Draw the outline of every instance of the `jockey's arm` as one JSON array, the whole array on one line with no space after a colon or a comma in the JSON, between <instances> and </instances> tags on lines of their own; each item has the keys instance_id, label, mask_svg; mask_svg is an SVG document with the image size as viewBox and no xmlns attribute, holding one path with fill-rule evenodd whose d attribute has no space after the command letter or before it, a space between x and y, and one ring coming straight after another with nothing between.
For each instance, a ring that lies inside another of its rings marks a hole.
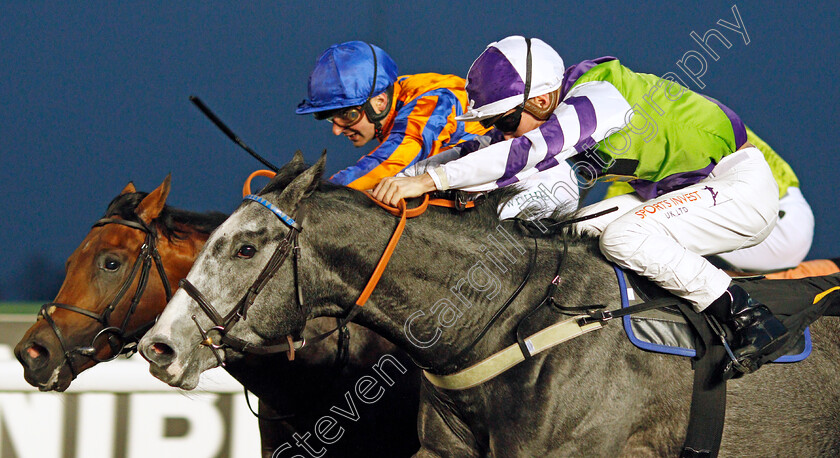
<instances>
[{"instance_id":1,"label":"jockey's arm","mask_svg":"<svg viewBox=\"0 0 840 458\"><path fill-rule=\"evenodd\" d=\"M441 95L425 95L419 97L396 112L391 129L379 145L370 153L362 158L354 165L337 173L330 178L331 182L360 190L372 189L384 177L392 177L413 163L436 155L444 143L450 140L452 132L456 130L456 126L454 105L458 103L458 98L447 92ZM448 114L444 116L437 113Z\"/></svg>"},{"instance_id":2,"label":"jockey's arm","mask_svg":"<svg viewBox=\"0 0 840 458\"><path fill-rule=\"evenodd\" d=\"M552 167L578 153L584 143L599 142L616 130L624 127L628 123L630 105L613 85L607 82L598 81L583 84L573 89L544 124L522 136L492 144L474 153L440 165L417 177L392 178L380 183L373 192L374 197L394 206L401 198L415 197L434 190L459 189L469 191L487 191L518 182L539 171Z\"/></svg>"},{"instance_id":3,"label":"jockey's arm","mask_svg":"<svg viewBox=\"0 0 840 458\"><path fill-rule=\"evenodd\" d=\"M436 190L435 184L429 173L423 173L422 175L410 177L391 177L385 178L379 182L372 192L373 197L382 202L392 206L398 206L400 199L420 196L426 193Z\"/></svg>"}]
</instances>

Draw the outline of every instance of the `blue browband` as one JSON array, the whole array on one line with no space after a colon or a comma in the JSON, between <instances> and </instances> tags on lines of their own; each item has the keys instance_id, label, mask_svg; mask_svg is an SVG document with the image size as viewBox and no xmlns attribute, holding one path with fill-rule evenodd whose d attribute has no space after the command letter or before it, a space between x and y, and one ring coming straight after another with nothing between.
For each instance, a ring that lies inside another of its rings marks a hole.
<instances>
[{"instance_id":1,"label":"blue browband","mask_svg":"<svg viewBox=\"0 0 840 458\"><path fill-rule=\"evenodd\" d=\"M278 217L283 223L292 228L298 231L302 231L302 228L294 219L289 216L272 204L263 198L253 194L249 194L242 199L247 200L251 200L256 202L264 206Z\"/></svg>"}]
</instances>

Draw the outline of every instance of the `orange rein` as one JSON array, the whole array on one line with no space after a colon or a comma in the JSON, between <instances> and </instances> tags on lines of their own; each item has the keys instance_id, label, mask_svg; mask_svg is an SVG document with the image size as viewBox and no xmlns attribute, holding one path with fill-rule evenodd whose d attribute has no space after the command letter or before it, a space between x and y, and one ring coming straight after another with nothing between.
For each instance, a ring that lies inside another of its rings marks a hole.
<instances>
[{"instance_id":1,"label":"orange rein","mask_svg":"<svg viewBox=\"0 0 840 458\"><path fill-rule=\"evenodd\" d=\"M406 208L406 201L401 199L397 208L383 203L371 196L368 192L364 192L373 202L393 215L401 218L367 284L355 304L362 307L366 302L378 283L403 232L407 219L418 216L425 212L429 205L450 208L458 208L458 203L451 200L436 198L431 200L428 194L424 195L422 203L418 206L410 209ZM251 194L250 184L252 179L257 176L272 178L277 174L268 170L257 170L247 178L243 187L243 196ZM475 202L467 202L465 208L474 208Z\"/></svg>"},{"instance_id":2,"label":"orange rein","mask_svg":"<svg viewBox=\"0 0 840 458\"><path fill-rule=\"evenodd\" d=\"M265 177L271 179L277 174L275 172L268 170L256 170L248 176L243 186L243 198L248 195L252 194L251 189L251 182L253 178L258 176Z\"/></svg>"}]
</instances>

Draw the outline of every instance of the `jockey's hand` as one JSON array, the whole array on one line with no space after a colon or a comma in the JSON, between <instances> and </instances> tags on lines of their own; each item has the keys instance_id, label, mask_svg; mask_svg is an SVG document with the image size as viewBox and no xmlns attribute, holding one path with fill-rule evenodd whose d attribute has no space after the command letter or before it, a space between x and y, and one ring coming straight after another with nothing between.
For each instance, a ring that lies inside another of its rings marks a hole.
<instances>
[{"instance_id":1,"label":"jockey's hand","mask_svg":"<svg viewBox=\"0 0 840 458\"><path fill-rule=\"evenodd\" d=\"M372 192L373 197L386 204L396 207L400 199L404 199L421 196L426 193L436 190L434 182L428 172L424 174L412 177L388 177L379 182Z\"/></svg>"}]
</instances>

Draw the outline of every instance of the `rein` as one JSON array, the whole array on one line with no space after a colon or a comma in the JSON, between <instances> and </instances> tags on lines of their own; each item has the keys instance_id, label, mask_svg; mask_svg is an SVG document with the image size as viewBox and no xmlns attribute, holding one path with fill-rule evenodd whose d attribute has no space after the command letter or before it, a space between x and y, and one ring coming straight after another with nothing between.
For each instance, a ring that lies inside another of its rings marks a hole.
<instances>
[{"instance_id":1,"label":"rein","mask_svg":"<svg viewBox=\"0 0 840 458\"><path fill-rule=\"evenodd\" d=\"M138 305L148 283L149 273L154 262L165 291L167 302L172 298L171 288L156 245L157 234L154 228L141 220L133 221L111 218L104 218L97 221L92 227L98 227L110 224L119 224L145 232L145 238L129 275L107 307L100 314L72 305L53 302L42 305L37 316L46 320L56 335L73 379L79 374L73 364L74 355L78 354L99 362L107 362L123 354L131 355L137 350L136 345L142 335L154 325L154 320L143 325L130 334L126 334L126 328ZM71 311L90 318L101 324L102 328L93 338L88 346L69 349L63 334L49 311L54 308ZM128 310L120 326L109 325L110 317L127 292L139 272L138 284ZM107 336L108 343L112 350L112 356L102 359L96 357L96 341L103 335Z\"/></svg>"},{"instance_id":2,"label":"rein","mask_svg":"<svg viewBox=\"0 0 840 458\"><path fill-rule=\"evenodd\" d=\"M263 355L282 352L286 352L289 360L293 360L295 351L307 345L322 341L337 331L343 330L361 310L376 287L404 230L408 218L413 218L424 213L429 205L450 208L472 208L476 203L438 199L431 199L426 194L422 203L417 207L407 209L405 201L401 200L398 207L392 207L380 202L367 193L364 194L382 208L395 216L399 216L400 220L370 278L354 304L340 320L335 328L310 339L303 338L296 340L290 335L286 336L287 341L279 344L264 346L255 345L230 335L230 329L241 319L245 318L247 311L268 281L274 276L290 253L294 250L293 263L297 305L302 314L305 309L299 276L298 262L300 255L300 248L298 242L298 234L304 229L297 221L260 196L251 194L250 182L256 176L273 177L273 171L259 170L249 176L243 187L244 200L250 200L258 203L273 213L289 230L285 238L278 245L268 262L255 281L233 309L223 317L199 290L186 279L181 280L180 286L199 306L213 322L213 326L207 329L202 328L195 314L191 318L195 323L203 340L200 344L211 349L219 365L224 367L223 349L228 348L238 352ZM215 340L211 334L215 332L219 335ZM348 339L342 338L340 342Z\"/></svg>"}]
</instances>

